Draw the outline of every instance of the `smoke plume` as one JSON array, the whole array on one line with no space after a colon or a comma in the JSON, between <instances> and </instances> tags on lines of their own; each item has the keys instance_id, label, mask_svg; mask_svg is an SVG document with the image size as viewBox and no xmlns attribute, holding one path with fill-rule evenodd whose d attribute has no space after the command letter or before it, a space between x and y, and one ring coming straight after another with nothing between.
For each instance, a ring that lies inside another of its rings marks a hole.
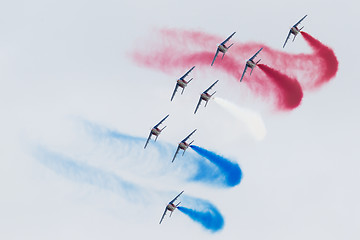
<instances>
[{"instance_id":1,"label":"smoke plume","mask_svg":"<svg viewBox=\"0 0 360 240\"><path fill-rule=\"evenodd\" d=\"M230 113L235 117L240 120L241 124L245 127L254 138L259 141L264 139L266 135L266 128L264 123L260 115L260 114L257 113L249 109L242 108L229 101L226 100L218 97L214 97L214 101L220 106L222 107Z\"/></svg>"},{"instance_id":2,"label":"smoke plume","mask_svg":"<svg viewBox=\"0 0 360 240\"><path fill-rule=\"evenodd\" d=\"M302 88L297 80L279 72L279 71L264 64L258 64L258 66L269 78L272 82L275 90L273 90L278 108L282 110L291 110L297 107L301 102L303 95Z\"/></svg>"},{"instance_id":3,"label":"smoke plume","mask_svg":"<svg viewBox=\"0 0 360 240\"><path fill-rule=\"evenodd\" d=\"M102 127L93 123L82 121L89 132L95 139L101 143L105 143L106 152L114 156L117 165L123 164L122 169L128 172L134 171L138 175L145 173L144 177L149 177L153 178L167 175L172 178L176 178L191 182L199 182L213 186L224 187L232 187L238 184L241 178L241 170L238 165L222 157L200 149L191 147L199 152L197 154L191 151L187 150L184 156L178 155L174 163L170 163L176 149L174 145L160 141L150 143L144 151L143 147L146 141L146 138L135 137Z\"/></svg>"},{"instance_id":4,"label":"smoke plume","mask_svg":"<svg viewBox=\"0 0 360 240\"><path fill-rule=\"evenodd\" d=\"M141 66L158 69L169 74L179 74L179 69L185 70L194 65L199 66L216 69L225 73L231 77L234 81L239 81L245 66L246 61L260 48L265 48L260 53L258 57L262 59L267 65L271 64L271 69L278 72L277 68L281 70L280 78L276 77L262 67L263 72L254 70L253 74L246 73L241 84L249 88L254 94L259 96L263 99L267 100L275 97L275 108L287 111L296 108L300 104L302 96L302 89L309 90L318 88L329 81L335 76L338 69L338 62L333 50L323 44L306 33L302 31L302 35L313 50L311 54L292 54L277 50L263 44L253 42L245 43L240 43L235 41L236 35L228 42L234 43L222 60L221 52L218 56L212 68L210 65L215 53L217 45L225 39L213 35L196 31L190 31L174 29L166 29L158 31L153 35L155 39L154 43L149 42L147 49L137 49L130 53L130 57ZM287 81L283 81L286 76Z\"/></svg>"},{"instance_id":5,"label":"smoke plume","mask_svg":"<svg viewBox=\"0 0 360 240\"><path fill-rule=\"evenodd\" d=\"M178 209L189 217L194 221L201 224L204 228L213 232L216 232L222 229L224 225L224 220L222 215L216 207L208 201L196 198L191 198L194 203L194 207L189 207L179 206ZM187 199L186 197L184 203L185 205L188 199L189 201L189 196Z\"/></svg>"},{"instance_id":6,"label":"smoke plume","mask_svg":"<svg viewBox=\"0 0 360 240\"><path fill-rule=\"evenodd\" d=\"M242 172L238 164L231 161L223 157L205 149L194 145L189 146L196 152L207 159L213 164L220 170L221 174L224 178L224 183L228 186L235 186L239 184L241 180L242 176Z\"/></svg>"},{"instance_id":7,"label":"smoke plume","mask_svg":"<svg viewBox=\"0 0 360 240\"><path fill-rule=\"evenodd\" d=\"M122 179L119 175L109 172L100 169L75 160L56 152L51 151L44 147L39 146L34 150L34 155L39 162L56 173L65 177L75 182L88 184L106 190L116 193L133 203L140 204L148 204L152 201L153 193L157 191L150 191L126 180ZM218 209L210 202L202 199L188 196L184 196L184 202L193 208L179 206L178 209L196 222L201 224L204 228L213 232L219 231L224 225L224 221L222 216ZM162 192L156 192L159 194Z\"/></svg>"},{"instance_id":8,"label":"smoke plume","mask_svg":"<svg viewBox=\"0 0 360 240\"><path fill-rule=\"evenodd\" d=\"M318 40L313 37L309 34L305 32L301 32L302 35L307 42L311 47L316 55L321 61L319 65L318 66L318 72L319 76L317 80L312 84L316 88L327 82L332 78L335 77L336 74L338 70L338 61L333 50L322 43Z\"/></svg>"},{"instance_id":9,"label":"smoke plume","mask_svg":"<svg viewBox=\"0 0 360 240\"><path fill-rule=\"evenodd\" d=\"M143 198L142 194L146 192L145 190L128 181L125 180L116 174L111 172L106 171L89 165L85 163L80 162L56 152L48 150L47 148L38 146L33 153L37 160L45 166L58 174L63 176L76 182L89 184L107 190L117 193L126 198L130 201L135 202L141 201Z\"/></svg>"}]
</instances>

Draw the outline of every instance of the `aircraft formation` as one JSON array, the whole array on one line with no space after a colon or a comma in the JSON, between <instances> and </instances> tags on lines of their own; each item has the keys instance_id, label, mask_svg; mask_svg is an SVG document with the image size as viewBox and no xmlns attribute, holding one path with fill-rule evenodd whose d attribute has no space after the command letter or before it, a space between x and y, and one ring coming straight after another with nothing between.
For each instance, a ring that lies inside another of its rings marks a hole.
<instances>
[{"instance_id":1,"label":"aircraft formation","mask_svg":"<svg viewBox=\"0 0 360 240\"><path fill-rule=\"evenodd\" d=\"M185 79L193 70L196 66L192 66L184 75L179 78L176 82L175 88L171 96L170 101L172 101L179 87L182 88L181 94L183 94L184 90L193 79L192 77L189 81L185 80ZM198 130L196 128L179 143L172 160L173 163L175 159L180 150L183 151L182 155L184 155L187 148L191 146L194 141L187 143L188 139ZM256 66L257 66L261 59L256 61L254 60L257 56L264 48L260 48L251 58L249 58L246 62L240 81L242 81L247 70L249 68L251 69L250 76ZM220 51L223 54L222 59L233 44L233 43L226 47L227 42L234 36L236 32L234 32L222 42L218 46L214 57L211 63L212 67ZM211 94L207 93L220 81L216 80L213 84L208 87L201 95L195 109L194 114L197 112L200 105L202 101L205 101L205 108L207 105L208 101L212 98L216 91ZM145 144L144 149L146 148L150 140L153 135L155 136L155 143L160 133L167 127L159 128L159 126L170 116L167 115L151 129L150 133L147 139ZM167 204L164 212L159 223L161 224L167 212L170 211L170 217L176 208L177 209L180 204L180 201L176 204L174 203L181 195L185 191L181 191L178 195ZM308 16L306 15L299 20L296 24L291 27L284 43L283 48L284 48L292 33L294 35L293 42L297 35L303 28L302 26L299 30L298 25Z\"/></svg>"}]
</instances>

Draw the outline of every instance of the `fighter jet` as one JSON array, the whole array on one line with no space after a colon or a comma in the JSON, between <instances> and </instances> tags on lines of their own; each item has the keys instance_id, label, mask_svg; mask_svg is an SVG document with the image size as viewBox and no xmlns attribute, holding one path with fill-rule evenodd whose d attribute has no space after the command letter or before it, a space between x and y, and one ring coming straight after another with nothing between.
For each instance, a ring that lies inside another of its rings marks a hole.
<instances>
[{"instance_id":1,"label":"fighter jet","mask_svg":"<svg viewBox=\"0 0 360 240\"><path fill-rule=\"evenodd\" d=\"M207 103L205 103L205 108L207 104L210 99L216 92L216 91L212 94L206 93L220 80L216 80L211 86L202 93L199 100L195 110L194 113L195 115L197 111L199 106L200 106L201 101L203 100Z\"/></svg>"},{"instance_id":2,"label":"fighter jet","mask_svg":"<svg viewBox=\"0 0 360 240\"><path fill-rule=\"evenodd\" d=\"M254 59L257 55L263 48L262 48L259 50L247 61L242 75L240 81L241 82L248 67L251 68L251 69L250 76L253 70L257 65L260 61L262 59L260 59L256 62L255 63Z\"/></svg>"},{"instance_id":3,"label":"fighter jet","mask_svg":"<svg viewBox=\"0 0 360 240\"><path fill-rule=\"evenodd\" d=\"M174 90L172 95L171 100L172 101L176 92L179 86L180 88L181 86L182 90L181 94L183 94L184 90L188 83L190 83L193 78L192 78L188 81L185 80L185 78L195 67L194 65L192 68L181 77L178 79Z\"/></svg>"},{"instance_id":4,"label":"fighter jet","mask_svg":"<svg viewBox=\"0 0 360 240\"><path fill-rule=\"evenodd\" d=\"M170 218L174 210L178 207L181 202L180 202L175 205L174 203L176 200L184 191L183 191L175 197L172 201L170 201L166 207L164 212L159 223L160 225L163 220L164 216L165 216L167 211L170 211Z\"/></svg>"},{"instance_id":5,"label":"fighter jet","mask_svg":"<svg viewBox=\"0 0 360 240\"><path fill-rule=\"evenodd\" d=\"M284 44L283 47L284 48L291 34L295 35L294 36L293 40L294 42L295 38L299 32L304 28L302 26L299 30L298 26L300 23L307 15L306 15L301 19L294 25L291 28L288 34Z\"/></svg>"},{"instance_id":6,"label":"fighter jet","mask_svg":"<svg viewBox=\"0 0 360 240\"><path fill-rule=\"evenodd\" d=\"M225 46L226 42L237 32L232 33L225 41L224 41L218 45L216 53L211 64L212 67L213 65L215 60L219 52L219 51L223 53L222 60L224 56L227 51L233 44L232 44L228 47Z\"/></svg>"},{"instance_id":7,"label":"fighter jet","mask_svg":"<svg viewBox=\"0 0 360 240\"><path fill-rule=\"evenodd\" d=\"M190 138L190 136L198 129L196 129L192 132L184 139L179 143L176 151L174 156L172 160L173 163L180 149L183 150L183 154L182 154L183 156L186 150L194 141L194 140L189 143L189 144L185 142Z\"/></svg>"},{"instance_id":8,"label":"fighter jet","mask_svg":"<svg viewBox=\"0 0 360 240\"><path fill-rule=\"evenodd\" d=\"M148 143L151 138L152 135L155 135L156 136L155 141L156 141L158 137L162 130L166 128L166 126L162 128L163 129L158 128L160 124L162 124L169 115L168 115L165 117L157 124L152 128L148 137L145 145L144 148L145 149Z\"/></svg>"}]
</instances>

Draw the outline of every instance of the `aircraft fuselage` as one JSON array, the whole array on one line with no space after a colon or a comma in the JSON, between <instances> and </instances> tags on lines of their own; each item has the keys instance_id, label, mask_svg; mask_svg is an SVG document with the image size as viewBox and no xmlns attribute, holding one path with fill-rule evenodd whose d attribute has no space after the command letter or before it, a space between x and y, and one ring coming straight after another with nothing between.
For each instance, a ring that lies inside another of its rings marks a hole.
<instances>
[{"instance_id":1,"label":"aircraft fuselage","mask_svg":"<svg viewBox=\"0 0 360 240\"><path fill-rule=\"evenodd\" d=\"M186 87L188 82L182 79L178 79L177 82L177 84L180 86L178 87L185 88Z\"/></svg>"},{"instance_id":2,"label":"aircraft fuselage","mask_svg":"<svg viewBox=\"0 0 360 240\"><path fill-rule=\"evenodd\" d=\"M169 203L166 208L168 210L172 212L177 208L175 204L171 203Z\"/></svg>"},{"instance_id":3,"label":"aircraft fuselage","mask_svg":"<svg viewBox=\"0 0 360 240\"><path fill-rule=\"evenodd\" d=\"M296 36L300 31L297 27L292 27L290 31L292 31L290 32Z\"/></svg>"},{"instance_id":4,"label":"aircraft fuselage","mask_svg":"<svg viewBox=\"0 0 360 240\"><path fill-rule=\"evenodd\" d=\"M185 142L180 142L179 144L179 148L185 151L188 147L189 145Z\"/></svg>"},{"instance_id":5,"label":"aircraft fuselage","mask_svg":"<svg viewBox=\"0 0 360 240\"><path fill-rule=\"evenodd\" d=\"M252 60L248 60L246 63L247 66L252 69L256 66L256 63Z\"/></svg>"},{"instance_id":6,"label":"aircraft fuselage","mask_svg":"<svg viewBox=\"0 0 360 240\"><path fill-rule=\"evenodd\" d=\"M157 136L161 133L161 129L157 128L152 128L151 133L156 136Z\"/></svg>"},{"instance_id":7,"label":"aircraft fuselage","mask_svg":"<svg viewBox=\"0 0 360 240\"><path fill-rule=\"evenodd\" d=\"M201 95L201 99L207 102L211 97L211 95L207 93L202 93Z\"/></svg>"},{"instance_id":8,"label":"aircraft fuselage","mask_svg":"<svg viewBox=\"0 0 360 240\"><path fill-rule=\"evenodd\" d=\"M224 45L220 44L218 47L219 51L223 53L227 53L225 52L229 49Z\"/></svg>"}]
</instances>

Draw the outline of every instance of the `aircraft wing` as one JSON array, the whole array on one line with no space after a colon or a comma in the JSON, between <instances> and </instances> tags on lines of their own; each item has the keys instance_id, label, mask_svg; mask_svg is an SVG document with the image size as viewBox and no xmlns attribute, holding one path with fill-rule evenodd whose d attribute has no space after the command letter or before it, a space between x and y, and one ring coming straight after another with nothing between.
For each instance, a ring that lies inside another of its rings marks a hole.
<instances>
[{"instance_id":1,"label":"aircraft wing","mask_svg":"<svg viewBox=\"0 0 360 240\"><path fill-rule=\"evenodd\" d=\"M253 60L257 55L263 48L262 48L256 52L249 60Z\"/></svg>"},{"instance_id":2,"label":"aircraft wing","mask_svg":"<svg viewBox=\"0 0 360 240\"><path fill-rule=\"evenodd\" d=\"M223 45L228 41L229 41L229 39L237 32L232 33L226 40L225 40L220 44Z\"/></svg>"},{"instance_id":3,"label":"aircraft wing","mask_svg":"<svg viewBox=\"0 0 360 240\"><path fill-rule=\"evenodd\" d=\"M219 80L216 80L210 87L203 92L203 93L207 93Z\"/></svg>"},{"instance_id":4,"label":"aircraft wing","mask_svg":"<svg viewBox=\"0 0 360 240\"><path fill-rule=\"evenodd\" d=\"M165 210L163 214L159 223L160 225L162 221L166 214L167 210L165 207Z\"/></svg>"},{"instance_id":5,"label":"aircraft wing","mask_svg":"<svg viewBox=\"0 0 360 240\"><path fill-rule=\"evenodd\" d=\"M148 137L145 145L144 148L145 149L151 137L152 134L151 131Z\"/></svg>"},{"instance_id":6,"label":"aircraft wing","mask_svg":"<svg viewBox=\"0 0 360 240\"><path fill-rule=\"evenodd\" d=\"M213 65L215 60L219 52L219 49L217 49L216 53L211 64L212 67Z\"/></svg>"},{"instance_id":7,"label":"aircraft wing","mask_svg":"<svg viewBox=\"0 0 360 240\"><path fill-rule=\"evenodd\" d=\"M179 151L180 147L181 146L178 146L176 151L172 160L173 163Z\"/></svg>"},{"instance_id":8,"label":"aircraft wing","mask_svg":"<svg viewBox=\"0 0 360 240\"><path fill-rule=\"evenodd\" d=\"M165 121L165 120L169 115L169 114L161 120L158 124L153 127L156 128L164 121Z\"/></svg>"},{"instance_id":9,"label":"aircraft wing","mask_svg":"<svg viewBox=\"0 0 360 240\"><path fill-rule=\"evenodd\" d=\"M196 67L194 66L184 74L180 79L183 79Z\"/></svg>"},{"instance_id":10,"label":"aircraft wing","mask_svg":"<svg viewBox=\"0 0 360 240\"><path fill-rule=\"evenodd\" d=\"M247 64L246 64L242 75L240 81L241 82L248 67Z\"/></svg>"},{"instance_id":11,"label":"aircraft wing","mask_svg":"<svg viewBox=\"0 0 360 240\"><path fill-rule=\"evenodd\" d=\"M176 199L185 191L181 191L181 193L180 193L170 202L168 203L171 204L175 201L176 201Z\"/></svg>"},{"instance_id":12,"label":"aircraft wing","mask_svg":"<svg viewBox=\"0 0 360 240\"><path fill-rule=\"evenodd\" d=\"M171 97L171 101L172 101L175 95L175 93L176 93L179 86L177 82L175 88Z\"/></svg>"},{"instance_id":13,"label":"aircraft wing","mask_svg":"<svg viewBox=\"0 0 360 240\"><path fill-rule=\"evenodd\" d=\"M195 115L197 111L199 106L200 106L201 100L202 100L201 97L200 98L197 105L195 110L194 113Z\"/></svg>"},{"instance_id":14,"label":"aircraft wing","mask_svg":"<svg viewBox=\"0 0 360 240\"><path fill-rule=\"evenodd\" d=\"M294 26L294 27L298 27L296 26L301 23L301 22L307 15L304 16L304 17L297 22Z\"/></svg>"},{"instance_id":15,"label":"aircraft wing","mask_svg":"<svg viewBox=\"0 0 360 240\"><path fill-rule=\"evenodd\" d=\"M289 32L286 39L284 44L283 47L284 48L291 34L291 31L289 31Z\"/></svg>"},{"instance_id":16,"label":"aircraft wing","mask_svg":"<svg viewBox=\"0 0 360 240\"><path fill-rule=\"evenodd\" d=\"M190 137L197 129L194 130L194 131L189 134L186 138L182 140L182 142L186 142L189 137L190 139Z\"/></svg>"}]
</instances>

